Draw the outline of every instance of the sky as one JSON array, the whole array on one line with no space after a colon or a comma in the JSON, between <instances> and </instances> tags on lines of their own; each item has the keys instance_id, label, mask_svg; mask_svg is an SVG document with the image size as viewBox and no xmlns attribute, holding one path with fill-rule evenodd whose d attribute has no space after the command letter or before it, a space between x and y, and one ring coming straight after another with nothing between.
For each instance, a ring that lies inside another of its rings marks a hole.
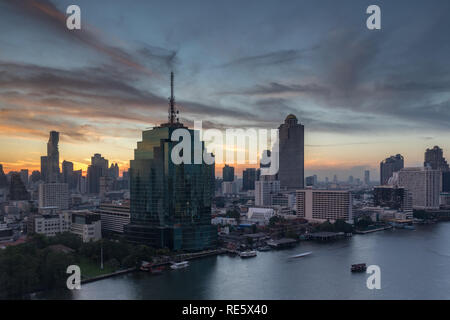
<instances>
[{"instance_id":1,"label":"sky","mask_svg":"<svg viewBox=\"0 0 450 320\"><path fill-rule=\"evenodd\" d=\"M378 179L379 162L390 155L402 153L406 166L422 166L425 149L438 144L450 158L450 36L450 1L367 1L235 0L219 1L102 1L71 1L0 0L0 161L6 172L19 169L39 170L40 156L45 154L50 130L60 131L60 160L72 161L76 169L86 170L94 153L98 153L126 170L143 130L167 121L170 71L175 71L175 92L181 122L191 127L194 120L202 120L204 128L277 128L289 113L293 113L305 127L305 175L316 174L322 179L336 175L343 181L350 175L361 179L365 170L370 170L373 181ZM65 9L73 3L81 7L81 30L67 30ZM368 30L366 8L373 3L381 7L381 30Z\"/></svg>"}]
</instances>

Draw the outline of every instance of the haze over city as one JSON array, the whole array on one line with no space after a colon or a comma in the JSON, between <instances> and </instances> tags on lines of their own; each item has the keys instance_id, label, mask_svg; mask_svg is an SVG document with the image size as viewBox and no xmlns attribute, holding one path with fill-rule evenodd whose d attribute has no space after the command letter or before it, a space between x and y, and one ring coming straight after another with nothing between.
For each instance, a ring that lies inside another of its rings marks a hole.
<instances>
[{"instance_id":1,"label":"haze over city","mask_svg":"<svg viewBox=\"0 0 450 320\"><path fill-rule=\"evenodd\" d=\"M168 74L173 70L176 74L176 95L181 121L191 127L194 120L202 120L205 128L277 128L288 114L293 113L305 127L305 174L317 174L320 180L337 174L343 181L350 175L361 178L365 169L370 169L372 177L377 177L379 162L390 155L400 153L405 156L405 166L423 165L424 150L438 144L449 154L450 87L449 66L450 47L448 41L450 3L438 0L430 4L423 1L379 1L383 11L383 30L375 33L365 29L365 18L351 12L364 12L370 1L324 1L320 7L304 1L283 1L282 5L271 1L228 1L224 2L192 1L178 4L177 10L162 2L134 1L76 1L82 9L83 26L81 31L69 32L63 22L69 1L6 1L0 1L0 116L0 160L6 172L23 169L39 169L40 156L45 153L49 130L61 132L60 160L72 161L75 168L85 171L94 153L100 153L112 162L117 162L122 170L128 168L142 130L167 121Z\"/></svg>"}]
</instances>

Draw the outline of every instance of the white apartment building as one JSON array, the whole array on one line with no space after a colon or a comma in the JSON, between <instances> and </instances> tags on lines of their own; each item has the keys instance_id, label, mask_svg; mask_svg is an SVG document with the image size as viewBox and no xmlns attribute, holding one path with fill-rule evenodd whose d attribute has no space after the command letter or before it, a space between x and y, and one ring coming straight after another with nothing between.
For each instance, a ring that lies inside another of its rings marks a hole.
<instances>
[{"instance_id":1,"label":"white apartment building","mask_svg":"<svg viewBox=\"0 0 450 320\"><path fill-rule=\"evenodd\" d=\"M101 219L100 214L94 213L88 210L79 210L75 211L70 212L72 218L71 221L70 232L76 234L82 238L83 242L96 241L102 239L101 224Z\"/></svg>"},{"instance_id":2,"label":"white apartment building","mask_svg":"<svg viewBox=\"0 0 450 320\"><path fill-rule=\"evenodd\" d=\"M272 208L257 208L251 207L253 208L249 208L247 215L247 219L249 223L254 223L260 225L267 225L269 222L270 218L274 216L274 209Z\"/></svg>"},{"instance_id":3,"label":"white apartment building","mask_svg":"<svg viewBox=\"0 0 450 320\"><path fill-rule=\"evenodd\" d=\"M278 193L280 190L280 181L276 180L261 180L259 181L255 181L255 205L258 206L270 206L272 201L272 194Z\"/></svg>"},{"instance_id":4,"label":"white apartment building","mask_svg":"<svg viewBox=\"0 0 450 320\"><path fill-rule=\"evenodd\" d=\"M417 168L404 168L397 172L395 179L398 186L406 188L412 195L412 202L413 208L420 209L439 209L439 200L441 185L441 171L432 169L425 167L419 167Z\"/></svg>"},{"instance_id":5,"label":"white apartment building","mask_svg":"<svg viewBox=\"0 0 450 320\"><path fill-rule=\"evenodd\" d=\"M352 203L352 197L350 191L340 190L331 190L309 189L296 190L296 202L297 216L301 217L313 222L323 222L329 220L332 222L336 221L337 219L341 219L351 223L353 222Z\"/></svg>"},{"instance_id":6,"label":"white apartment building","mask_svg":"<svg viewBox=\"0 0 450 320\"><path fill-rule=\"evenodd\" d=\"M28 233L35 233L42 234L48 237L54 236L58 233L66 232L70 231L70 225L71 223L70 214L66 213L50 214L36 215L29 217L28 229Z\"/></svg>"},{"instance_id":7,"label":"white apartment building","mask_svg":"<svg viewBox=\"0 0 450 320\"><path fill-rule=\"evenodd\" d=\"M57 207L62 210L67 210L69 207L69 198L68 183L43 183L39 185L39 207Z\"/></svg>"}]
</instances>

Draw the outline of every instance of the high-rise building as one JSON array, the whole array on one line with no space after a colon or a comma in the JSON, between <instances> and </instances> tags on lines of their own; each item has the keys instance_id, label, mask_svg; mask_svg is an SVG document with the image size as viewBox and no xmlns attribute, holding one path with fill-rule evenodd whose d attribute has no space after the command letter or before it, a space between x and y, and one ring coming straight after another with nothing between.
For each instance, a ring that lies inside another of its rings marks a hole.
<instances>
[{"instance_id":1,"label":"high-rise building","mask_svg":"<svg viewBox=\"0 0 450 320\"><path fill-rule=\"evenodd\" d=\"M434 209L439 208L439 198L441 183L441 170L434 170L428 167L422 168L418 168L402 168L398 173L397 186L406 188L412 195L413 207L419 209Z\"/></svg>"},{"instance_id":2,"label":"high-rise building","mask_svg":"<svg viewBox=\"0 0 450 320\"><path fill-rule=\"evenodd\" d=\"M59 155L59 150L58 146L59 140L59 132L51 131L50 134L49 140L47 144L47 165L46 182L51 183L55 183L60 182L60 178Z\"/></svg>"},{"instance_id":3,"label":"high-rise building","mask_svg":"<svg viewBox=\"0 0 450 320\"><path fill-rule=\"evenodd\" d=\"M387 207L391 209L395 209L401 211L408 211L412 210L412 195L407 189L403 187L393 186L378 186L374 188L374 206Z\"/></svg>"},{"instance_id":4,"label":"high-rise building","mask_svg":"<svg viewBox=\"0 0 450 320\"><path fill-rule=\"evenodd\" d=\"M20 173L19 173L23 183L27 188L29 181L29 173L28 169L21 169Z\"/></svg>"},{"instance_id":5,"label":"high-rise building","mask_svg":"<svg viewBox=\"0 0 450 320\"><path fill-rule=\"evenodd\" d=\"M243 189L244 191L253 190L255 189L255 182L257 179L257 172L255 168L248 168L243 171Z\"/></svg>"},{"instance_id":6,"label":"high-rise building","mask_svg":"<svg viewBox=\"0 0 450 320\"><path fill-rule=\"evenodd\" d=\"M214 164L210 165L205 163L187 163L175 164L171 156L173 148L181 142L171 141L172 133L178 129L185 129L191 138L191 151L193 154L195 146L199 146L203 155L205 150L204 142L199 139L199 135L178 121L173 92L173 72L171 78L171 95L169 109L169 122L142 132L142 141L138 142L134 154L134 160L130 160L130 203L131 223L125 227L125 234L128 241L136 243L144 243L153 247L166 247L172 250L181 250L194 251L215 247L217 242L217 228L211 225L212 185L212 177L214 170Z\"/></svg>"},{"instance_id":7,"label":"high-rise building","mask_svg":"<svg viewBox=\"0 0 450 320\"><path fill-rule=\"evenodd\" d=\"M255 182L255 205L258 206L269 206L273 204L271 202L272 198L272 194L277 194L280 190L280 181L276 180L261 180Z\"/></svg>"},{"instance_id":8,"label":"high-rise building","mask_svg":"<svg viewBox=\"0 0 450 320\"><path fill-rule=\"evenodd\" d=\"M34 170L31 175L30 178L31 183L36 183L42 179L41 176L40 172L38 170Z\"/></svg>"},{"instance_id":9,"label":"high-rise building","mask_svg":"<svg viewBox=\"0 0 450 320\"><path fill-rule=\"evenodd\" d=\"M62 210L65 210L69 208L69 198L68 183L43 183L39 185L39 208L52 207L56 207Z\"/></svg>"},{"instance_id":10,"label":"high-rise building","mask_svg":"<svg viewBox=\"0 0 450 320\"><path fill-rule=\"evenodd\" d=\"M443 156L443 150L437 146L435 146L431 149L426 149L425 156L424 165L425 167L429 166L432 170L450 171L449 165L448 164L446 160Z\"/></svg>"},{"instance_id":11,"label":"high-rise building","mask_svg":"<svg viewBox=\"0 0 450 320\"><path fill-rule=\"evenodd\" d=\"M314 176L309 176L305 178L305 182L306 186L311 187L315 185L315 181Z\"/></svg>"},{"instance_id":12,"label":"high-rise building","mask_svg":"<svg viewBox=\"0 0 450 320\"><path fill-rule=\"evenodd\" d=\"M87 192L91 194L98 194L100 191L100 178L108 176L108 160L101 156L101 154L95 154L91 159L91 164L88 168L87 175Z\"/></svg>"},{"instance_id":13,"label":"high-rise building","mask_svg":"<svg viewBox=\"0 0 450 320\"><path fill-rule=\"evenodd\" d=\"M234 167L230 166L226 164L225 165L222 170L223 181L225 182L230 181L230 182L234 181Z\"/></svg>"},{"instance_id":14,"label":"high-rise building","mask_svg":"<svg viewBox=\"0 0 450 320\"><path fill-rule=\"evenodd\" d=\"M119 167L117 163L113 164L112 163L109 169L109 176L117 180L119 177Z\"/></svg>"},{"instance_id":15,"label":"high-rise building","mask_svg":"<svg viewBox=\"0 0 450 320\"><path fill-rule=\"evenodd\" d=\"M389 179L391 178L394 172L398 172L400 169L404 168L404 159L402 155L398 154L397 155L387 158L380 163L380 185L384 185L388 184Z\"/></svg>"},{"instance_id":16,"label":"high-rise building","mask_svg":"<svg viewBox=\"0 0 450 320\"><path fill-rule=\"evenodd\" d=\"M3 165L0 164L0 189L5 188L7 188L8 184L7 178L3 170Z\"/></svg>"},{"instance_id":17,"label":"high-rise building","mask_svg":"<svg viewBox=\"0 0 450 320\"><path fill-rule=\"evenodd\" d=\"M46 156L41 156L41 177L42 181L47 182L48 176L48 157Z\"/></svg>"},{"instance_id":18,"label":"high-rise building","mask_svg":"<svg viewBox=\"0 0 450 320\"><path fill-rule=\"evenodd\" d=\"M281 124L279 128L279 165L278 178L282 188L293 189L302 189L304 186L304 126L298 123L296 116L291 114L286 117L284 124Z\"/></svg>"},{"instance_id":19,"label":"high-rise building","mask_svg":"<svg viewBox=\"0 0 450 320\"><path fill-rule=\"evenodd\" d=\"M27 190L21 178L19 173L12 173L11 175L10 188L9 194L10 200L30 200L30 195Z\"/></svg>"},{"instance_id":20,"label":"high-rise building","mask_svg":"<svg viewBox=\"0 0 450 320\"><path fill-rule=\"evenodd\" d=\"M329 220L333 222L339 219L349 222L353 222L352 200L352 196L349 191L337 190L304 189L304 190L296 190L296 202L297 216L301 217L314 222L323 222Z\"/></svg>"},{"instance_id":21,"label":"high-rise building","mask_svg":"<svg viewBox=\"0 0 450 320\"><path fill-rule=\"evenodd\" d=\"M102 228L102 232L109 233L124 234L124 226L130 223L130 208L129 204L111 204L103 203L96 209L96 213L100 214L101 218Z\"/></svg>"},{"instance_id":22,"label":"high-rise building","mask_svg":"<svg viewBox=\"0 0 450 320\"><path fill-rule=\"evenodd\" d=\"M366 186L370 185L370 172L369 170L365 170L364 175L364 183Z\"/></svg>"}]
</instances>

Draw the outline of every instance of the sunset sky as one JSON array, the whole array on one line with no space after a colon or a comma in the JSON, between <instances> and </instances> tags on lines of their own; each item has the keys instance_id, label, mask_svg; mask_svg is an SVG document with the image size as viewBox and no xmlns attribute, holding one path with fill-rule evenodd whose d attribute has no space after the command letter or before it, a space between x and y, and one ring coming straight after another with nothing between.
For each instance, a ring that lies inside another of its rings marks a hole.
<instances>
[{"instance_id":1,"label":"sunset sky","mask_svg":"<svg viewBox=\"0 0 450 320\"><path fill-rule=\"evenodd\" d=\"M373 181L378 179L378 163L389 155L400 153L405 156L407 166L422 165L425 148L439 145L450 159L450 18L450 1L299 1L232 0L222 1L91 1L64 0L56 1L0 0L0 161L6 172L23 168L39 170L40 156L45 154L49 131L60 131L60 159L74 162L75 168L86 170L93 153L100 153L111 162L118 162L122 170L127 167L143 130L167 121L167 98L170 94L169 73L175 71L175 91L181 122L189 126L196 120L201 120L206 128L277 128L289 113L294 113L305 127L305 175L316 174L322 179L335 173L343 180L351 174L362 179L364 169L370 169ZM81 6L82 31L66 29L65 10L71 3ZM366 8L373 3L381 6L382 29L371 31L366 28Z\"/></svg>"}]
</instances>

